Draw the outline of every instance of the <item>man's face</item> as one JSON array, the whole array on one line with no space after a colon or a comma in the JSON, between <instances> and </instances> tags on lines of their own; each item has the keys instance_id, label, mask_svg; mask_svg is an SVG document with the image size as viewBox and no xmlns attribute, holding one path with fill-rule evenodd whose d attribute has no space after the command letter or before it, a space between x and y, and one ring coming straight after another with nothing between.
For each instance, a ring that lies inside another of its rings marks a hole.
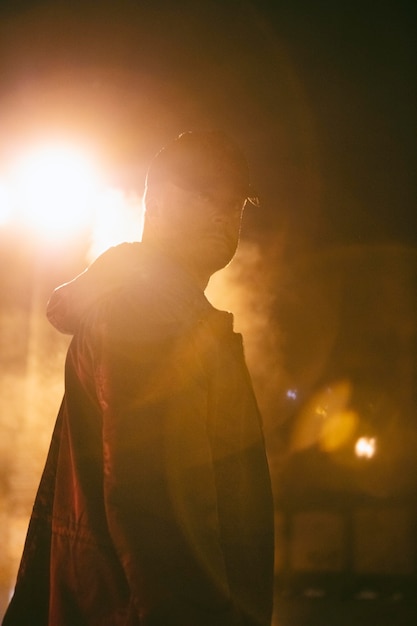
<instances>
[{"instance_id":1,"label":"man's face","mask_svg":"<svg viewBox=\"0 0 417 626\"><path fill-rule=\"evenodd\" d=\"M241 221L245 198L230 184L223 182L217 184L206 192L185 190L172 183L166 183L163 189L158 191L156 201L159 205L153 229L159 240L163 243L192 269L192 265L199 271L210 275L228 264L234 256L238 245Z\"/></svg>"}]
</instances>

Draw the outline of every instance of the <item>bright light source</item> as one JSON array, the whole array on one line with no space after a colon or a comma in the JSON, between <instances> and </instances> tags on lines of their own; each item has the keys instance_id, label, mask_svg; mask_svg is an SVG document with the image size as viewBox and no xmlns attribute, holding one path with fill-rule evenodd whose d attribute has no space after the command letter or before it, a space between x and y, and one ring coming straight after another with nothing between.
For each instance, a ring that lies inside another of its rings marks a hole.
<instances>
[{"instance_id":1,"label":"bright light source","mask_svg":"<svg viewBox=\"0 0 417 626\"><path fill-rule=\"evenodd\" d=\"M25 223L29 224L42 234L55 237L71 234L89 223L96 198L98 180L92 164L85 154L70 146L62 145L51 145L32 150L15 163L11 175L12 187L16 197L17 208Z\"/></svg>"},{"instance_id":2,"label":"bright light source","mask_svg":"<svg viewBox=\"0 0 417 626\"><path fill-rule=\"evenodd\" d=\"M359 457L370 459L375 455L376 449L376 442L375 438L362 437L357 440L355 447L355 454Z\"/></svg>"},{"instance_id":3,"label":"bright light source","mask_svg":"<svg viewBox=\"0 0 417 626\"><path fill-rule=\"evenodd\" d=\"M59 241L83 231L91 236L90 261L110 246L126 241L140 241L143 227L143 211L142 198L135 193L105 186L104 181L99 181L97 173L87 155L74 146L59 144L49 145L29 150L12 164L6 173L4 186L0 184L0 225L12 216L26 231L28 227L37 238Z\"/></svg>"},{"instance_id":4,"label":"bright light source","mask_svg":"<svg viewBox=\"0 0 417 626\"><path fill-rule=\"evenodd\" d=\"M12 201L10 192L8 188L5 184L0 181L0 226L8 221L11 215L12 211Z\"/></svg>"}]
</instances>

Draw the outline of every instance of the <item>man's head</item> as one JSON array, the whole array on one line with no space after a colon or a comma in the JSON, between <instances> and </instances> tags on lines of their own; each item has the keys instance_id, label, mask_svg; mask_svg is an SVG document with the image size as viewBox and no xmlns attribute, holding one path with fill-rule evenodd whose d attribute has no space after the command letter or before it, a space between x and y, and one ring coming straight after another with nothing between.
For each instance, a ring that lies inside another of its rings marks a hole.
<instances>
[{"instance_id":1,"label":"man's head","mask_svg":"<svg viewBox=\"0 0 417 626\"><path fill-rule=\"evenodd\" d=\"M242 211L247 199L254 201L250 188L248 165L243 154L235 144L223 134L218 132L203 131L183 133L159 152L152 161L147 174L145 198L146 214L144 237L159 244L206 280L216 271L228 264L233 257L238 243Z\"/></svg>"}]
</instances>

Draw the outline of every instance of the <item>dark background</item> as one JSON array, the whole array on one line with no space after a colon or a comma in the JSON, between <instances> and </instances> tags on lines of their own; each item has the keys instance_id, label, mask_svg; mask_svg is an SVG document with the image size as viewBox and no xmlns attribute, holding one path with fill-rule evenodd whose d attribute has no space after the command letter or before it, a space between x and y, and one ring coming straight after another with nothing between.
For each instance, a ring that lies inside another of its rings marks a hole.
<instances>
[{"instance_id":1,"label":"dark background","mask_svg":"<svg viewBox=\"0 0 417 626\"><path fill-rule=\"evenodd\" d=\"M414 244L416 236L414 213L416 151L415 10L412 2L301 2L183 1L176 2L127 0L94 2L34 1L1 2L1 125L3 152L10 142L27 139L30 134L75 133L99 143L112 173L141 187L143 164L165 141L185 129L217 126L229 132L245 147L266 209L256 219L258 227L275 228L289 221L292 236L302 236L322 242L335 241L361 242L395 240Z\"/></svg>"}]
</instances>

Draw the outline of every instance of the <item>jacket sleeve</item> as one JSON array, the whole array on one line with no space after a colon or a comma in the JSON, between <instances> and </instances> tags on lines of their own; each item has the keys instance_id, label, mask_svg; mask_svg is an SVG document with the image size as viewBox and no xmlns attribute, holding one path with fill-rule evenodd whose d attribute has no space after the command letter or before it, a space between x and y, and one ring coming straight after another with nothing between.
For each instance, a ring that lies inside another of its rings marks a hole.
<instances>
[{"instance_id":1,"label":"jacket sleeve","mask_svg":"<svg viewBox=\"0 0 417 626\"><path fill-rule=\"evenodd\" d=\"M103 452L105 504L110 532L126 574L139 616L147 626L174 625L190 626L203 625L230 626L235 623L231 610L227 577L220 539L215 480L207 429L208 386L206 374L200 360L198 344L194 330L172 330L155 319L146 328L136 322L132 332L132 320L123 319L116 331L107 324L101 325L96 374L96 381L103 417Z\"/></svg>"},{"instance_id":2,"label":"jacket sleeve","mask_svg":"<svg viewBox=\"0 0 417 626\"><path fill-rule=\"evenodd\" d=\"M87 269L70 281L56 288L51 295L47 304L46 315L50 323L60 332L66 334L73 334L77 331L84 316L92 306L107 294L119 286L121 282L137 261L138 252L137 248L139 244L131 243L124 243L117 246L110 248L96 259Z\"/></svg>"}]
</instances>

